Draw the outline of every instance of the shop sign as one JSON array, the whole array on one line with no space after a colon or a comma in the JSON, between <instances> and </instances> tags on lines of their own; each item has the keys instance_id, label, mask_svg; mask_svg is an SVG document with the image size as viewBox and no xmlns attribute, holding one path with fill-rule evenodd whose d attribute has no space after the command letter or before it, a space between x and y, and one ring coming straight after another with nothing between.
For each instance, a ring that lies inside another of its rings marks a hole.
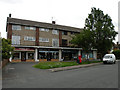
<instances>
[{"instance_id":1,"label":"shop sign","mask_svg":"<svg viewBox=\"0 0 120 90\"><path fill-rule=\"evenodd\" d=\"M34 51L34 49L32 48L15 48L15 51Z\"/></svg>"}]
</instances>

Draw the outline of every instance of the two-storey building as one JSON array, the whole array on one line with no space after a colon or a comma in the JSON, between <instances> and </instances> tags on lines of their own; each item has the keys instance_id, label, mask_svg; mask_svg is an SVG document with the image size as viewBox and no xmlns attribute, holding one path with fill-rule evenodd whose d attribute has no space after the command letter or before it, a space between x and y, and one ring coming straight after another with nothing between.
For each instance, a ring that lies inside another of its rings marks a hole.
<instances>
[{"instance_id":1,"label":"two-storey building","mask_svg":"<svg viewBox=\"0 0 120 90\"><path fill-rule=\"evenodd\" d=\"M15 46L14 54L10 59L11 62L17 62L26 61L26 62L30 61L34 62L35 61L57 61L70 60L74 60L74 57L78 57L78 55L82 55L82 58L85 58L85 54L83 50L82 52L82 48L71 48L70 40L71 40L74 35L79 33L83 30L82 29L68 26L59 25L54 22L56 21L52 21L52 23L47 23L34 21L28 20L19 19L15 18L7 17L7 23L6 27L7 37L9 39L11 39L12 45L14 48ZM90 58L92 59L96 59L96 51L95 49L90 51Z\"/></svg>"}]
</instances>

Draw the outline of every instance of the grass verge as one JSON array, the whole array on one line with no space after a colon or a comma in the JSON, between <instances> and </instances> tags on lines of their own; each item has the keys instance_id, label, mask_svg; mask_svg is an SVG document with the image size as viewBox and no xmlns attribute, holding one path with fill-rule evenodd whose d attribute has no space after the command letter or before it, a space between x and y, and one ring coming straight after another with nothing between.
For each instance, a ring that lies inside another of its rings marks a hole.
<instances>
[{"instance_id":1,"label":"grass verge","mask_svg":"<svg viewBox=\"0 0 120 90\"><path fill-rule=\"evenodd\" d=\"M80 64L79 64L75 61L66 62L62 61L63 62L41 62L33 66L33 67L41 69L48 69L62 67L71 66L78 65L87 64L94 63L98 63L102 61L88 61L90 62L86 61L88 62L83 62Z\"/></svg>"}]
</instances>

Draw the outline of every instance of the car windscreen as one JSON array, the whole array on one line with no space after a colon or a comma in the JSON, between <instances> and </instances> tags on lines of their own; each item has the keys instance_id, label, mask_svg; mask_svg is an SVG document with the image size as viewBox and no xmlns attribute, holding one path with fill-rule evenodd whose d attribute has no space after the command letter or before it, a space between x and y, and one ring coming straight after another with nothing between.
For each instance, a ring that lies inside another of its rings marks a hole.
<instances>
[{"instance_id":1,"label":"car windscreen","mask_svg":"<svg viewBox=\"0 0 120 90\"><path fill-rule=\"evenodd\" d=\"M104 56L104 58L111 58L111 56L107 55L108 56Z\"/></svg>"}]
</instances>

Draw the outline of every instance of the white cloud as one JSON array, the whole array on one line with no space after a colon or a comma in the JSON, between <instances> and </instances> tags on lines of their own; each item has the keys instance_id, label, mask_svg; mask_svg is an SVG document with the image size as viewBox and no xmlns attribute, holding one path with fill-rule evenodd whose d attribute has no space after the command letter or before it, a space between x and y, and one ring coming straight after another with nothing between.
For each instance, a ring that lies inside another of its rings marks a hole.
<instances>
[{"instance_id":1,"label":"white cloud","mask_svg":"<svg viewBox=\"0 0 120 90\"><path fill-rule=\"evenodd\" d=\"M6 21L7 17L9 14L10 12L12 15L12 17L17 18L32 20L36 21L52 23L51 22L52 17L54 17L56 21L57 24L65 25L82 28L84 27L85 20L88 16L88 12L89 14L91 11L91 7L93 7L100 8L104 13L110 15L113 21L113 23L116 27L116 24L118 21L118 0L0 0L0 11L2 11L0 19L0 23L1 29L2 37L6 37ZM118 28L114 28L116 29Z\"/></svg>"},{"instance_id":2,"label":"white cloud","mask_svg":"<svg viewBox=\"0 0 120 90\"><path fill-rule=\"evenodd\" d=\"M0 0L0 2L6 3L9 4L13 4L22 3L24 1L20 0Z\"/></svg>"}]
</instances>

